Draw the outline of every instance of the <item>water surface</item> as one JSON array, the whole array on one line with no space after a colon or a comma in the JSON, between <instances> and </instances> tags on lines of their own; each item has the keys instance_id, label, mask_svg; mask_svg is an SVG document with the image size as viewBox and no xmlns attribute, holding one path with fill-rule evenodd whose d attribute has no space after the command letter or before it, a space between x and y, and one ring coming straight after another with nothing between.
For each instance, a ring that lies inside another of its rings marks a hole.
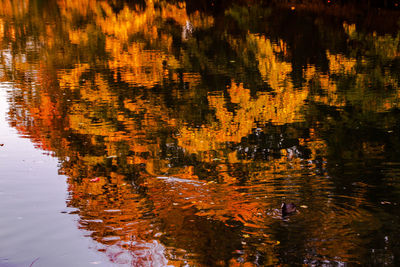
<instances>
[{"instance_id":1,"label":"water surface","mask_svg":"<svg viewBox=\"0 0 400 267\"><path fill-rule=\"evenodd\" d=\"M15 1L0 1L0 73L2 104L0 183L0 265L25 266L33 263L42 266L87 266L91 264L139 266L263 266L283 264L294 265L399 265L400 145L400 34L397 10L360 9L326 5L268 5L255 1L251 4L183 1L32 1ZM282 202L296 203L298 212L283 217L280 210Z\"/></svg>"}]
</instances>

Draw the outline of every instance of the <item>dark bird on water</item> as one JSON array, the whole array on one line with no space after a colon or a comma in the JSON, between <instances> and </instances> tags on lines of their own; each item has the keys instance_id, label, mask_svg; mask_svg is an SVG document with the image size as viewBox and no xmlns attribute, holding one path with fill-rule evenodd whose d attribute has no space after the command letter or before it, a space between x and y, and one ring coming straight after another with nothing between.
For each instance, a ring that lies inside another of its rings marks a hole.
<instances>
[{"instance_id":1,"label":"dark bird on water","mask_svg":"<svg viewBox=\"0 0 400 267\"><path fill-rule=\"evenodd\" d=\"M286 216L293 213L297 211L296 206L294 203L290 203L286 204L287 203L282 203L281 210L282 208L282 216Z\"/></svg>"}]
</instances>

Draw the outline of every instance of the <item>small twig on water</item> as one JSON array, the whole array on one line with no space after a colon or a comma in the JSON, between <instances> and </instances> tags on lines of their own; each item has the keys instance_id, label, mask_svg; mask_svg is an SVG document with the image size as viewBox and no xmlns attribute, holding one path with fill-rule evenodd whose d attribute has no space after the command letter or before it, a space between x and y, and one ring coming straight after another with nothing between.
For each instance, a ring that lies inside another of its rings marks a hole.
<instances>
[{"instance_id":1,"label":"small twig on water","mask_svg":"<svg viewBox=\"0 0 400 267\"><path fill-rule=\"evenodd\" d=\"M32 267L34 263L38 260L39 260L40 257L37 257L30 265L29 267Z\"/></svg>"}]
</instances>

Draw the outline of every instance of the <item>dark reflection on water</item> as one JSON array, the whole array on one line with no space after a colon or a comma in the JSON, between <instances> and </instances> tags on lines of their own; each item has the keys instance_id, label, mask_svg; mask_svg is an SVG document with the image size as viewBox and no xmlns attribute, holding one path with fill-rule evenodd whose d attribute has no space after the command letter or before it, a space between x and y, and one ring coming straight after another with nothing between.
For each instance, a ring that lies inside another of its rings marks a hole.
<instances>
[{"instance_id":1,"label":"dark reflection on water","mask_svg":"<svg viewBox=\"0 0 400 267\"><path fill-rule=\"evenodd\" d=\"M259 2L226 4L190 1L50 1L0 1L0 54L1 80L13 82L16 86L9 94L9 123L39 148L49 152L60 160L59 173L68 176L68 204L80 218L79 227L86 230L113 263L137 266L190 265L197 266L302 264L317 265L395 265L399 263L400 147L399 95L400 67L400 37L397 11L370 9L365 17L358 15L366 10L336 6L307 4L267 6ZM298 212L283 218L280 209L282 202L295 202ZM388 25L384 29L378 24L383 21Z\"/></svg>"}]
</instances>

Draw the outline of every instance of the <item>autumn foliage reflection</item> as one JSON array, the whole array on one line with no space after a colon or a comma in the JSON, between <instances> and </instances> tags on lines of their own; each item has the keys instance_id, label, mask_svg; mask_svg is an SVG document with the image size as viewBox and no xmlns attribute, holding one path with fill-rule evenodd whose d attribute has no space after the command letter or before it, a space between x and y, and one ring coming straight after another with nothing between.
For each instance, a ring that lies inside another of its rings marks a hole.
<instances>
[{"instance_id":1,"label":"autumn foliage reflection","mask_svg":"<svg viewBox=\"0 0 400 267\"><path fill-rule=\"evenodd\" d=\"M11 107L8 115L10 123L37 146L60 158L60 172L68 177L69 193L68 206L77 208L80 218L80 227L90 231L92 237L113 262L140 266L145 264L164 265L265 265L300 261L306 264L314 264L328 261L334 263L355 263L364 253L359 232L365 234L377 228L378 222L368 211L362 208L368 189L366 183L356 182L350 196L331 197L337 188L329 173L329 161L333 150L342 148L328 133L330 128L342 129L341 122L352 124L346 106L359 111L361 121L368 121L370 114L389 114L377 129L391 128L394 120L389 113L399 104L399 72L385 67L399 58L399 36L358 33L354 25L343 21L337 32L348 43L364 43L345 54L326 47L324 55L327 64L324 69L315 62L302 66L300 79L289 39L269 37L268 32L245 30L235 33L224 31L213 16L196 11L188 13L185 2L145 1L144 5L113 1L57 1L58 20L44 26L40 23L43 16L50 21L47 13L41 13L31 1L14 2L0 1L1 81L13 81L16 89L8 94ZM295 218L283 221L279 211L280 204L284 199L306 204ZM250 15L236 5L226 10L224 17L240 29ZM359 144L359 157L384 153L385 143L372 143L367 137ZM301 248L297 253L285 248L294 242ZM345 157L350 152L345 149L339 154ZM22 25L34 25L32 32ZM322 107L329 111L312 112ZM374 75L366 75L372 68ZM295 233L295 242L289 237ZM359 56L361 48L365 56ZM221 45L227 49L219 51Z\"/></svg>"}]
</instances>

